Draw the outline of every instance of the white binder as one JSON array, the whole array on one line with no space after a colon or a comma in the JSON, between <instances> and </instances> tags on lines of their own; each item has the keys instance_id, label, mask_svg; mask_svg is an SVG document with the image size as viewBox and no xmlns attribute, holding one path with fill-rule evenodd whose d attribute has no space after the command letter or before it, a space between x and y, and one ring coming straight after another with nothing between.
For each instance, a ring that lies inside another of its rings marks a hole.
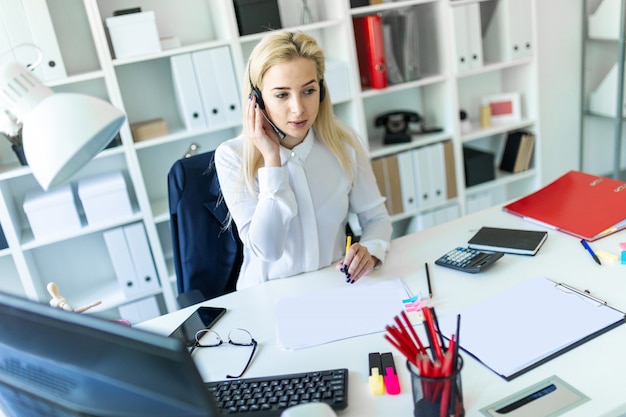
<instances>
[{"instance_id":1,"label":"white binder","mask_svg":"<svg viewBox=\"0 0 626 417\"><path fill-rule=\"evenodd\" d=\"M412 151L415 171L416 183L417 184L418 206L421 209L427 209L433 206L433 191L430 177L435 174L430 171L429 154L427 147L421 147Z\"/></svg>"},{"instance_id":2,"label":"white binder","mask_svg":"<svg viewBox=\"0 0 626 417\"><path fill-rule=\"evenodd\" d=\"M480 12L480 3L474 3L465 5L466 11L468 48L469 68L478 68L483 66L483 57L482 34Z\"/></svg>"},{"instance_id":3,"label":"white binder","mask_svg":"<svg viewBox=\"0 0 626 417\"><path fill-rule=\"evenodd\" d=\"M208 127L213 128L218 128L226 124L226 120L221 101L220 90L218 86L219 82L219 76L213 63L213 52L210 50L204 50L192 53L192 60L198 88L200 93L200 97L204 110Z\"/></svg>"},{"instance_id":4,"label":"white binder","mask_svg":"<svg viewBox=\"0 0 626 417\"><path fill-rule=\"evenodd\" d=\"M455 62L456 72L458 73L466 71L470 68L469 55L468 23L466 8L466 6L457 6L452 8L453 18L454 22L455 48Z\"/></svg>"},{"instance_id":5,"label":"white binder","mask_svg":"<svg viewBox=\"0 0 626 417\"><path fill-rule=\"evenodd\" d=\"M453 7L455 40L456 50L456 64L457 72L461 72L480 67L483 65L483 55L481 25L480 8L478 3L464 5Z\"/></svg>"},{"instance_id":6,"label":"white binder","mask_svg":"<svg viewBox=\"0 0 626 417\"><path fill-rule=\"evenodd\" d=\"M42 49L43 57L43 61L40 66L43 80L47 81L66 78L67 74L66 70L48 8L46 0L22 0L22 4L24 9L30 30L31 30L33 43Z\"/></svg>"},{"instance_id":7,"label":"white binder","mask_svg":"<svg viewBox=\"0 0 626 417\"><path fill-rule=\"evenodd\" d=\"M484 51L485 59L490 62L497 62L523 58L532 54L532 28L530 3L526 0L500 0L496 2L485 3L481 9L481 16L489 20L485 22L486 28L484 32Z\"/></svg>"},{"instance_id":8,"label":"white binder","mask_svg":"<svg viewBox=\"0 0 626 417\"><path fill-rule=\"evenodd\" d=\"M175 93L180 116L183 123L188 130L201 129L207 127L206 119L195 75L195 71L190 54L181 54L170 57L171 69Z\"/></svg>"},{"instance_id":9,"label":"white binder","mask_svg":"<svg viewBox=\"0 0 626 417\"><path fill-rule=\"evenodd\" d=\"M212 61L213 65L219 92L220 103L224 117L224 122L229 125L241 124L242 120L241 105L241 99L238 88L238 83L236 79L229 46L224 46L210 50L213 56Z\"/></svg>"},{"instance_id":10,"label":"white binder","mask_svg":"<svg viewBox=\"0 0 626 417\"><path fill-rule=\"evenodd\" d=\"M123 227L123 229L126 241L131 257L133 263L136 280L139 288L139 292L143 294L160 290L159 282L145 231L142 222Z\"/></svg>"},{"instance_id":11,"label":"white binder","mask_svg":"<svg viewBox=\"0 0 626 417\"><path fill-rule=\"evenodd\" d=\"M416 180L416 176L413 159L411 151L405 151L397 154L398 165L399 169L402 198L404 212L409 212L416 211L420 208L419 203L419 198L417 194Z\"/></svg>"},{"instance_id":12,"label":"white binder","mask_svg":"<svg viewBox=\"0 0 626 417\"><path fill-rule=\"evenodd\" d=\"M118 281L123 292L127 298L131 298L140 294L141 290L138 284L132 258L122 228L116 228L103 233L105 241Z\"/></svg>"},{"instance_id":13,"label":"white binder","mask_svg":"<svg viewBox=\"0 0 626 417\"><path fill-rule=\"evenodd\" d=\"M444 203L447 199L446 172L445 165L444 144L441 142L424 147L428 155L427 158L429 165L430 188L431 190L432 204L439 204Z\"/></svg>"},{"instance_id":14,"label":"white binder","mask_svg":"<svg viewBox=\"0 0 626 417\"><path fill-rule=\"evenodd\" d=\"M3 21L5 23L9 42L8 49L9 50L18 46L20 47L8 54L12 61L15 60L21 64L27 66L36 62L37 58L37 51L34 47L26 46L20 46L27 43L34 44L33 36L29 26L25 11L20 0L0 0L0 8L4 17ZM41 64L32 71L40 80L44 79L43 73L41 69ZM6 62L7 56L4 56L3 62Z\"/></svg>"}]
</instances>

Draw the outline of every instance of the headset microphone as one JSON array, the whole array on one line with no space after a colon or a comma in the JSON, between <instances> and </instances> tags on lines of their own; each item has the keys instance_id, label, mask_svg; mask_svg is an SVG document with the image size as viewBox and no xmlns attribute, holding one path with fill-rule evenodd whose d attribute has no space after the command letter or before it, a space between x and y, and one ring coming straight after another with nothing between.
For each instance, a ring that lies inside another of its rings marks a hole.
<instances>
[{"instance_id":1,"label":"headset microphone","mask_svg":"<svg viewBox=\"0 0 626 417\"><path fill-rule=\"evenodd\" d=\"M265 111L265 106L260 89L253 85L250 76L249 78L250 86L252 91L251 93L256 99L256 103L265 119L270 125L276 133L277 133L281 140L285 138L286 134L275 125L269 118Z\"/></svg>"}]
</instances>

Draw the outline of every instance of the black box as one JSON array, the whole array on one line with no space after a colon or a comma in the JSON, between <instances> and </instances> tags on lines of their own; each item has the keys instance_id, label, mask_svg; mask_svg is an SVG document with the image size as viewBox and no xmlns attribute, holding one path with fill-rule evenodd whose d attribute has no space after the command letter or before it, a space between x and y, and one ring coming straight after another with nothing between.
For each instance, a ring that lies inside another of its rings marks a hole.
<instances>
[{"instance_id":1,"label":"black box","mask_svg":"<svg viewBox=\"0 0 626 417\"><path fill-rule=\"evenodd\" d=\"M234 4L239 31L240 36L261 32L273 29L280 29L282 27L277 0L234 0Z\"/></svg>"},{"instance_id":2,"label":"black box","mask_svg":"<svg viewBox=\"0 0 626 417\"><path fill-rule=\"evenodd\" d=\"M350 0L351 8L361 7L368 6L370 5L370 1L368 0Z\"/></svg>"},{"instance_id":3,"label":"black box","mask_svg":"<svg viewBox=\"0 0 626 417\"><path fill-rule=\"evenodd\" d=\"M465 182L467 187L493 180L495 176L494 154L473 148L463 147L464 160Z\"/></svg>"}]
</instances>

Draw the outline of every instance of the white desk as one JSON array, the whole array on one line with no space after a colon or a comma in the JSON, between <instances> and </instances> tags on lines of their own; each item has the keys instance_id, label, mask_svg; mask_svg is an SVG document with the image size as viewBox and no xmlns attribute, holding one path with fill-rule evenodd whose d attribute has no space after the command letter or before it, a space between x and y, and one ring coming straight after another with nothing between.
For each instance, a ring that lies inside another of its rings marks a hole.
<instances>
[{"instance_id":1,"label":"white desk","mask_svg":"<svg viewBox=\"0 0 626 417\"><path fill-rule=\"evenodd\" d=\"M469 238L482 226L490 226L528 229L540 227L494 208L418 233L400 238L392 242L391 251L383 268L374 272L368 279L382 279L401 277L413 292L427 291L424 262L430 263L434 299L432 304L440 317L504 290L525 279L542 276L588 290L614 307L626 312L626 265L615 264L598 266L576 238L550 229L548 239L535 257L506 255L488 270L478 274L469 274L435 266L433 261L454 246L465 246ZM259 343L259 350L244 377L343 367L349 368L349 407L338 416L412 416L412 401L409 375L401 356L383 337L383 332L296 351L282 351L276 346L275 335L274 304L279 298L327 287L346 285L344 275L331 268L273 282L213 299L203 304L227 307L229 312L217 323L215 329L225 336L231 328L241 327L250 331ZM625 412L624 383L626 372L626 325L622 325L508 382L461 351L466 363L462 373L466 416L481 416L480 409L547 378L556 375L592 399L565 414L566 417L617 416ZM374 351L393 351L403 392L397 396L372 396L368 384L368 353ZM192 311L191 307L142 323L139 327L167 335ZM215 355L228 354L217 349L200 349L194 356L201 373L206 380L222 380L224 375L215 371ZM590 243L594 249L618 254L618 242L626 241L626 231ZM238 357L232 368L242 366L246 360ZM520 293L520 297L528 297L532 305L532 295Z\"/></svg>"}]
</instances>

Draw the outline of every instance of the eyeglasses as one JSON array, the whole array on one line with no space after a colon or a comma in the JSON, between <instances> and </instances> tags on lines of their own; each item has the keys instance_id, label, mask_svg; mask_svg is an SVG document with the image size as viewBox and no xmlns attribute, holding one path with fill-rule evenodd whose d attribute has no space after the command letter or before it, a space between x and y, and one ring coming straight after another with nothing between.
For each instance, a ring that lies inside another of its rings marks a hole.
<instances>
[{"instance_id":1,"label":"eyeglasses","mask_svg":"<svg viewBox=\"0 0 626 417\"><path fill-rule=\"evenodd\" d=\"M231 375L226 375L226 378L240 378L245 372L249 366L254 356L258 343L246 329L236 328L230 331L228 335L228 343L235 346L252 346L253 348L250 356L244 368L240 374L235 376ZM225 343L218 333L210 329L202 329L195 333L195 342L191 348L190 353L191 354L198 348L213 347L217 347Z\"/></svg>"}]
</instances>

